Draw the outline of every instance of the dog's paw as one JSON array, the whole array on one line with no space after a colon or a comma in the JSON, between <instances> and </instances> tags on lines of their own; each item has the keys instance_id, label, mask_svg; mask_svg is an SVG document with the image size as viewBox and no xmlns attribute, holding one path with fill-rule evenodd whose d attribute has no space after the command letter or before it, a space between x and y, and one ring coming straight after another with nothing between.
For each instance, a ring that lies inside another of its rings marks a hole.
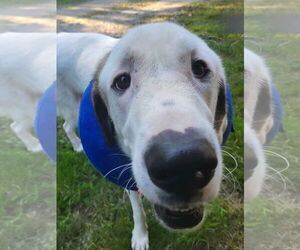
<instances>
[{"instance_id":1,"label":"dog's paw","mask_svg":"<svg viewBox=\"0 0 300 250\"><path fill-rule=\"evenodd\" d=\"M132 234L131 245L132 249L135 250L148 250L149 248L148 232L146 231L137 230L133 230Z\"/></svg>"}]
</instances>

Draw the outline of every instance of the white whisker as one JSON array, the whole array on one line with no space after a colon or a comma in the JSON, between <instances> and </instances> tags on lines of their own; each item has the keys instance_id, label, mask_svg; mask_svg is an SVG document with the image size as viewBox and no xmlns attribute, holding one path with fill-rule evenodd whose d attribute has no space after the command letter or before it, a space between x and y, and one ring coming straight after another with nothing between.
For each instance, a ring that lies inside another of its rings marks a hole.
<instances>
[{"instance_id":1,"label":"white whisker","mask_svg":"<svg viewBox=\"0 0 300 250\"><path fill-rule=\"evenodd\" d=\"M290 164L286 157L283 156L279 154L269 150L264 150L265 153L271 155L276 156L281 159L286 163L286 167L283 169L277 172L281 172L280 173L286 170L290 167Z\"/></svg>"},{"instance_id":2,"label":"white whisker","mask_svg":"<svg viewBox=\"0 0 300 250\"><path fill-rule=\"evenodd\" d=\"M121 172L118 177L118 181L124 173L128 170L131 169L131 166L127 166L129 167L125 167Z\"/></svg>"},{"instance_id":3,"label":"white whisker","mask_svg":"<svg viewBox=\"0 0 300 250\"><path fill-rule=\"evenodd\" d=\"M283 185L283 189L282 192L286 190L286 183L283 177L279 175L279 176L281 180L282 181L280 181L272 175L266 175L267 178L272 179L272 180L277 182L279 184Z\"/></svg>"},{"instance_id":4,"label":"white whisker","mask_svg":"<svg viewBox=\"0 0 300 250\"><path fill-rule=\"evenodd\" d=\"M134 183L128 188L131 189L135 184L136 186L136 181L132 182Z\"/></svg>"},{"instance_id":5,"label":"white whisker","mask_svg":"<svg viewBox=\"0 0 300 250\"><path fill-rule=\"evenodd\" d=\"M129 157L125 154L119 153L114 153L110 155L117 156L124 156Z\"/></svg>"},{"instance_id":6,"label":"white whisker","mask_svg":"<svg viewBox=\"0 0 300 250\"><path fill-rule=\"evenodd\" d=\"M229 172L232 173L237 169L238 165L238 163L235 157L227 151L226 151L222 149L221 151L226 154L231 158L233 159L235 163L235 167Z\"/></svg>"},{"instance_id":7,"label":"white whisker","mask_svg":"<svg viewBox=\"0 0 300 250\"><path fill-rule=\"evenodd\" d=\"M125 164L117 167L111 170L107 173L103 176L106 177L109 175L109 174L118 169L126 166L129 166L133 163L127 163L129 164Z\"/></svg>"},{"instance_id":8,"label":"white whisker","mask_svg":"<svg viewBox=\"0 0 300 250\"><path fill-rule=\"evenodd\" d=\"M133 178L132 176L128 181L125 187L126 190L128 186L131 180L132 182Z\"/></svg>"},{"instance_id":9,"label":"white whisker","mask_svg":"<svg viewBox=\"0 0 300 250\"><path fill-rule=\"evenodd\" d=\"M238 184L239 187L239 183L237 179L236 178L228 168L224 166L224 169L228 172L229 176L224 173L223 177L229 181L231 184L232 182L233 188L232 193L231 193L232 195L235 191Z\"/></svg>"},{"instance_id":10,"label":"white whisker","mask_svg":"<svg viewBox=\"0 0 300 250\"><path fill-rule=\"evenodd\" d=\"M129 194L129 190L127 188L128 185L133 178L132 176L131 178L129 178L123 192L123 197L122 198L123 202L125 202L125 198L127 195L125 194Z\"/></svg>"},{"instance_id":11,"label":"white whisker","mask_svg":"<svg viewBox=\"0 0 300 250\"><path fill-rule=\"evenodd\" d=\"M291 186L295 185L289 180L289 178L284 175L279 171L269 166L268 165L268 169L269 169L275 172L275 174L279 176L284 184L285 188L286 186L286 182L288 182Z\"/></svg>"}]
</instances>

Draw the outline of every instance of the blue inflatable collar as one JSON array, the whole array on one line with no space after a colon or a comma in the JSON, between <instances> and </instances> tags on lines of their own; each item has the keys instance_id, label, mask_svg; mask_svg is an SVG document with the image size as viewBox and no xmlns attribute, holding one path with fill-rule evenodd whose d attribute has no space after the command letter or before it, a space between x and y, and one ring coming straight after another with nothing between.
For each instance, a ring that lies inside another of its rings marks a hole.
<instances>
[{"instance_id":1,"label":"blue inflatable collar","mask_svg":"<svg viewBox=\"0 0 300 250\"><path fill-rule=\"evenodd\" d=\"M267 145L271 143L271 142L279 131L282 129L282 121L283 109L281 101L280 95L274 85L272 85L272 89L271 91L272 96L273 114L272 113L273 119L273 126L266 136L266 140L265 145Z\"/></svg>"},{"instance_id":2,"label":"blue inflatable collar","mask_svg":"<svg viewBox=\"0 0 300 250\"><path fill-rule=\"evenodd\" d=\"M35 133L38 138L44 152L53 162L56 162L56 83L54 82L44 93L40 99L38 103L34 125Z\"/></svg>"}]
</instances>

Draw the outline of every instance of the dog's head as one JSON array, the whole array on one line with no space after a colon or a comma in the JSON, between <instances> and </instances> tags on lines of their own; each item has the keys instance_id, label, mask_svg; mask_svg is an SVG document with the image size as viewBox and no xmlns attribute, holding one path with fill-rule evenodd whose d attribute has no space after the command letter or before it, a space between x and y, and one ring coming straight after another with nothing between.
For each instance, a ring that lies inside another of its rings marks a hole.
<instances>
[{"instance_id":1,"label":"dog's head","mask_svg":"<svg viewBox=\"0 0 300 250\"><path fill-rule=\"evenodd\" d=\"M270 73L262 58L245 48L244 55L245 78L244 111L245 122L244 127L244 140L245 146L244 150L245 166L245 182L244 191L245 201L249 201L257 196L261 190L265 176L266 169L267 167L263 150L263 145L265 144L267 136L273 125L273 120L272 89Z\"/></svg>"},{"instance_id":2,"label":"dog's head","mask_svg":"<svg viewBox=\"0 0 300 250\"><path fill-rule=\"evenodd\" d=\"M123 37L119 41L110 54L100 65L95 77L96 81L93 92L93 99L99 122L109 145L117 143L126 154L131 157L133 174L139 189L144 196L155 205L155 210L162 223L173 229L193 228L203 220L203 204L212 200L218 194L222 175L222 160L220 148L224 131L227 125L226 95L225 76L220 58L207 46L205 42L182 27L171 23L156 23L143 25L133 29Z\"/></svg>"}]
</instances>

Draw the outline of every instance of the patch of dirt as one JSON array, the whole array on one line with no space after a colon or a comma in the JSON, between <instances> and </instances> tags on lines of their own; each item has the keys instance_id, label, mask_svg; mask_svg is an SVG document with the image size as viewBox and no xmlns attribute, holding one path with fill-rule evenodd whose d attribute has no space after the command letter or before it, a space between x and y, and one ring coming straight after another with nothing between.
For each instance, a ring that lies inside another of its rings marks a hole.
<instances>
[{"instance_id":1,"label":"patch of dirt","mask_svg":"<svg viewBox=\"0 0 300 250\"><path fill-rule=\"evenodd\" d=\"M55 1L52 0L46 3L32 4L3 7L0 8L0 32L56 32L56 6Z\"/></svg>"},{"instance_id":2,"label":"patch of dirt","mask_svg":"<svg viewBox=\"0 0 300 250\"><path fill-rule=\"evenodd\" d=\"M160 21L168 19L168 16L172 16L180 13L178 9L186 4L193 2L195 0L163 0L144 2L135 3L127 1L121 0L110 1L106 0L97 0L78 5L58 9L58 32L90 32L101 33L117 37L123 34L134 25L140 24L145 22L145 20Z\"/></svg>"}]
</instances>

